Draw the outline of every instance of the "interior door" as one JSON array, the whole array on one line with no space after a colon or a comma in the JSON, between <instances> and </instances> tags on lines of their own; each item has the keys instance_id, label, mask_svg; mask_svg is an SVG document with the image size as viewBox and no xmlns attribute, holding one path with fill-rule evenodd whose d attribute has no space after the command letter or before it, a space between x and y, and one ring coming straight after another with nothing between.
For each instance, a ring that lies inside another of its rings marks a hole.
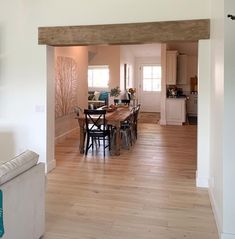
<instances>
[{"instance_id":1,"label":"interior door","mask_svg":"<svg viewBox=\"0 0 235 239\"><path fill-rule=\"evenodd\" d=\"M161 89L161 65L159 64L145 64L141 66L140 73L141 77L140 78L140 96L141 108L143 112L160 112Z\"/></svg>"}]
</instances>

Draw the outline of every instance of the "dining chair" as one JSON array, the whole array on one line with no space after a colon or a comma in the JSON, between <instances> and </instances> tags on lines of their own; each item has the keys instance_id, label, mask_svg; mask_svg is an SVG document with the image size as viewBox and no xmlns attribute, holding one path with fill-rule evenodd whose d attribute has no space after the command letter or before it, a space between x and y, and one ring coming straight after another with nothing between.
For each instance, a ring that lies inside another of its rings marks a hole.
<instances>
[{"instance_id":1,"label":"dining chair","mask_svg":"<svg viewBox=\"0 0 235 239\"><path fill-rule=\"evenodd\" d=\"M114 99L114 104L116 105L121 104L128 105L129 107L130 103L130 99Z\"/></svg>"},{"instance_id":2,"label":"dining chair","mask_svg":"<svg viewBox=\"0 0 235 239\"><path fill-rule=\"evenodd\" d=\"M123 148L124 147L128 149L132 146L133 140L133 128L132 130L134 120L133 109L132 109L129 117L125 121L121 122L120 129L120 137ZM112 130L112 143L113 147L115 147L116 131L116 127L113 127Z\"/></svg>"},{"instance_id":3,"label":"dining chair","mask_svg":"<svg viewBox=\"0 0 235 239\"><path fill-rule=\"evenodd\" d=\"M77 106L73 108L74 113L77 115L78 118L82 113L82 109L78 106Z\"/></svg>"},{"instance_id":4,"label":"dining chair","mask_svg":"<svg viewBox=\"0 0 235 239\"><path fill-rule=\"evenodd\" d=\"M76 108L75 106L73 110L76 115L75 119L77 119L79 124L79 117L83 114L82 109L78 106L76 106ZM84 141L85 143L86 133L86 129L85 124L83 128L84 134L83 142Z\"/></svg>"},{"instance_id":5,"label":"dining chair","mask_svg":"<svg viewBox=\"0 0 235 239\"><path fill-rule=\"evenodd\" d=\"M121 136L122 140L126 141L124 142L128 149L129 149L131 145L132 147L134 137L133 133L134 117L134 109L132 109L131 113L127 120L121 123L120 132L121 132Z\"/></svg>"},{"instance_id":6,"label":"dining chair","mask_svg":"<svg viewBox=\"0 0 235 239\"><path fill-rule=\"evenodd\" d=\"M140 104L139 104L134 108L133 119L133 128L135 139L137 139L138 131L138 119L140 108Z\"/></svg>"},{"instance_id":7,"label":"dining chair","mask_svg":"<svg viewBox=\"0 0 235 239\"><path fill-rule=\"evenodd\" d=\"M105 158L105 149L108 147L110 151L111 149L110 129L105 118L106 112L106 110L98 110L86 109L84 110L86 129L86 135L87 133L86 142L86 146L85 155L87 155L89 149L91 146L93 151L94 147L94 144L98 141L99 147L100 145L100 141L102 138L103 144L103 155ZM108 144L105 143L106 140L108 140ZM97 148L97 143L96 146Z\"/></svg>"}]
</instances>

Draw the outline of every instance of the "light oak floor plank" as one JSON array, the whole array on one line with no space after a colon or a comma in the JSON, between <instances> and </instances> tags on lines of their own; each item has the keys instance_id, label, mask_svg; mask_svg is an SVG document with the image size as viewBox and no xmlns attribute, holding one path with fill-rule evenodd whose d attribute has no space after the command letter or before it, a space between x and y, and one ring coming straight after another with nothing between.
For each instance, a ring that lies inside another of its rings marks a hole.
<instances>
[{"instance_id":1,"label":"light oak floor plank","mask_svg":"<svg viewBox=\"0 0 235 239\"><path fill-rule=\"evenodd\" d=\"M130 150L122 149L120 156L107 156L104 161L102 154L102 150L97 154L92 155L91 151L86 158L79 153L78 142L79 135L75 134L56 146L57 168L48 174L48 184L46 202L46 233L43 239L183 239L218 239L216 227L209 199L207 190L196 188L195 183L196 159L196 126L191 125L179 126L167 126L163 127L156 124L139 124L139 132L138 139L135 144Z\"/></svg>"}]
</instances>

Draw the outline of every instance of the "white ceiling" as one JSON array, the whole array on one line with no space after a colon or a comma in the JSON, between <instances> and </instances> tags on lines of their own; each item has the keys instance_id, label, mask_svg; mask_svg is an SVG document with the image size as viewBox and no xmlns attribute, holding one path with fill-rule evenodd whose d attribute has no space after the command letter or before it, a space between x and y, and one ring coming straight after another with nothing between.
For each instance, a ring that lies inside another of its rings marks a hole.
<instances>
[{"instance_id":1,"label":"white ceiling","mask_svg":"<svg viewBox=\"0 0 235 239\"><path fill-rule=\"evenodd\" d=\"M121 46L123 50L127 50L131 52L135 57L159 57L161 54L161 44L141 44L137 45L125 45Z\"/></svg>"},{"instance_id":2,"label":"white ceiling","mask_svg":"<svg viewBox=\"0 0 235 239\"><path fill-rule=\"evenodd\" d=\"M160 57L161 55L161 44L141 44L137 45L125 45L121 46L123 50L130 51L134 56L135 57ZM167 49L172 50L178 50L178 52L184 54L189 55L193 55L197 56L198 54L198 43L196 42L182 42L180 43L167 43Z\"/></svg>"},{"instance_id":3,"label":"white ceiling","mask_svg":"<svg viewBox=\"0 0 235 239\"><path fill-rule=\"evenodd\" d=\"M182 43L168 43L167 45L169 50L178 50L179 53L193 56L197 56L198 54L198 43L196 42L184 42Z\"/></svg>"}]
</instances>

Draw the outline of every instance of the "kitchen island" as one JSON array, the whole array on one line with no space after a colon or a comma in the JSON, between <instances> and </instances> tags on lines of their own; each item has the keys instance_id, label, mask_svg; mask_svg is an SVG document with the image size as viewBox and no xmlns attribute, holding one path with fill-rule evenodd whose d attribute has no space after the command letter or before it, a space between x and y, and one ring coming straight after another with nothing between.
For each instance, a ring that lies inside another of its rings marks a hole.
<instances>
[{"instance_id":1,"label":"kitchen island","mask_svg":"<svg viewBox=\"0 0 235 239\"><path fill-rule=\"evenodd\" d=\"M166 124L169 125L184 125L182 124L186 122L186 98L184 97L176 98L172 98L168 97L170 98L166 98Z\"/></svg>"}]
</instances>

